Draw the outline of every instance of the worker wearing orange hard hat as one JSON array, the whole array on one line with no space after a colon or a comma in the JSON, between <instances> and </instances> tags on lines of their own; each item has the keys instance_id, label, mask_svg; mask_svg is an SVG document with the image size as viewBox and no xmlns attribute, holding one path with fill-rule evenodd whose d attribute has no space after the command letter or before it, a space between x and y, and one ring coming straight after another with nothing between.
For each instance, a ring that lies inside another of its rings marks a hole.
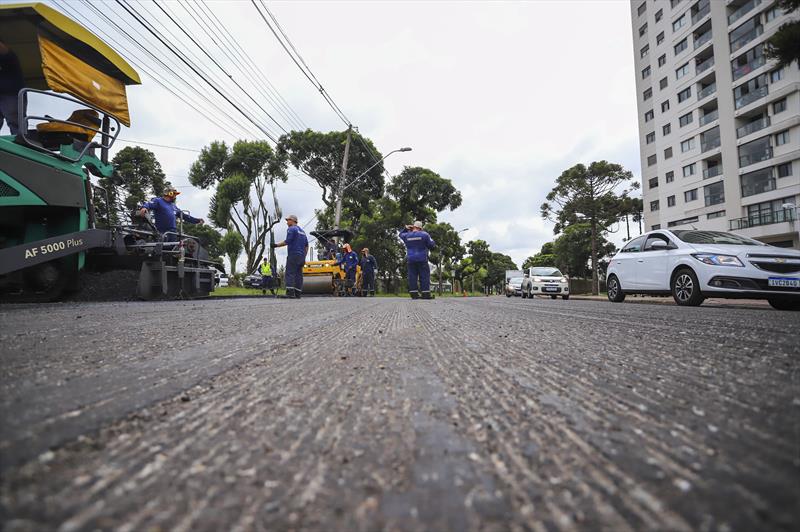
<instances>
[{"instance_id":1,"label":"worker wearing orange hard hat","mask_svg":"<svg viewBox=\"0 0 800 532\"><path fill-rule=\"evenodd\" d=\"M174 188L170 187L165 189L161 198L153 198L149 201L142 204L139 210L139 215L143 217L146 216L148 211L153 212L155 225L158 231L163 234L168 233L177 233L177 227L176 220L178 216L182 216L183 221L193 224L203 224L204 220L182 212L175 203L177 196L181 193Z\"/></svg>"}]
</instances>

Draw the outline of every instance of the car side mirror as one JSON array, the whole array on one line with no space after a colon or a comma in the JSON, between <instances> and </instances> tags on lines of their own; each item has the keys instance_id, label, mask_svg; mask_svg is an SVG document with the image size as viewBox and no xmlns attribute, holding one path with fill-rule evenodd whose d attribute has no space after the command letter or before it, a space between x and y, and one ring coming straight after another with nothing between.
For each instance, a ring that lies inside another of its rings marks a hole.
<instances>
[{"instance_id":1,"label":"car side mirror","mask_svg":"<svg viewBox=\"0 0 800 532\"><path fill-rule=\"evenodd\" d=\"M665 241L661 240L654 240L650 245L650 249L655 250L662 250L671 249L674 247L670 244Z\"/></svg>"}]
</instances>

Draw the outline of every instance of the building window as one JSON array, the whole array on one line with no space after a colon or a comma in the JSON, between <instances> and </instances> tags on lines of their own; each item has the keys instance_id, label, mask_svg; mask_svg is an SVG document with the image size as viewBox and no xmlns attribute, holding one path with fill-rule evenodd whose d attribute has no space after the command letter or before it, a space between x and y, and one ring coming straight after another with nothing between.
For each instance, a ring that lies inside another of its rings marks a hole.
<instances>
[{"instance_id":1,"label":"building window","mask_svg":"<svg viewBox=\"0 0 800 532\"><path fill-rule=\"evenodd\" d=\"M667 100L661 103L661 112L664 113L669 110L670 106L669 104L669 100Z\"/></svg>"},{"instance_id":2,"label":"building window","mask_svg":"<svg viewBox=\"0 0 800 532\"><path fill-rule=\"evenodd\" d=\"M692 163L692 164L687 165L682 168L683 176L683 177L687 177L695 175L696 171L696 163Z\"/></svg>"},{"instance_id":3,"label":"building window","mask_svg":"<svg viewBox=\"0 0 800 532\"><path fill-rule=\"evenodd\" d=\"M773 84L781 80L783 76L783 68L779 68L770 72L770 83Z\"/></svg>"},{"instance_id":4,"label":"building window","mask_svg":"<svg viewBox=\"0 0 800 532\"><path fill-rule=\"evenodd\" d=\"M668 183L670 183L674 181L674 171L670 171L666 173L665 180Z\"/></svg>"},{"instance_id":5,"label":"building window","mask_svg":"<svg viewBox=\"0 0 800 532\"><path fill-rule=\"evenodd\" d=\"M741 196L745 197L770 191L776 189L776 180L773 175L772 168L766 168L748 173L740 175Z\"/></svg>"},{"instance_id":6,"label":"building window","mask_svg":"<svg viewBox=\"0 0 800 532\"><path fill-rule=\"evenodd\" d=\"M705 206L716 205L724 202L724 181L719 181L719 182L704 186Z\"/></svg>"},{"instance_id":7,"label":"building window","mask_svg":"<svg viewBox=\"0 0 800 532\"><path fill-rule=\"evenodd\" d=\"M668 85L668 79L669 78L665 77L664 78L660 80L659 85L661 90L665 89Z\"/></svg>"},{"instance_id":8,"label":"building window","mask_svg":"<svg viewBox=\"0 0 800 532\"><path fill-rule=\"evenodd\" d=\"M764 45L760 44L752 48L745 53L740 55L731 62L732 74L733 81L735 81L761 67L766 63L766 59L764 55Z\"/></svg>"},{"instance_id":9,"label":"building window","mask_svg":"<svg viewBox=\"0 0 800 532\"><path fill-rule=\"evenodd\" d=\"M657 176L650 179L649 180L649 187L650 189L659 187L658 186L658 178Z\"/></svg>"},{"instance_id":10,"label":"building window","mask_svg":"<svg viewBox=\"0 0 800 532\"><path fill-rule=\"evenodd\" d=\"M661 225L659 224L655 224L651 226L651 230L659 230L661 227Z\"/></svg>"},{"instance_id":11,"label":"building window","mask_svg":"<svg viewBox=\"0 0 800 532\"><path fill-rule=\"evenodd\" d=\"M643 58L648 55L649 51L649 44L646 44L645 46L641 48L640 53L640 57Z\"/></svg>"},{"instance_id":12,"label":"building window","mask_svg":"<svg viewBox=\"0 0 800 532\"><path fill-rule=\"evenodd\" d=\"M694 223L698 221L698 216L693 216L695 217L684 218L684 219L668 222L668 227L673 227L681 225L685 225Z\"/></svg>"},{"instance_id":13,"label":"building window","mask_svg":"<svg viewBox=\"0 0 800 532\"><path fill-rule=\"evenodd\" d=\"M675 206L676 202L676 198L675 195L668 196L667 203L668 207L672 207Z\"/></svg>"},{"instance_id":14,"label":"building window","mask_svg":"<svg viewBox=\"0 0 800 532\"><path fill-rule=\"evenodd\" d=\"M789 130L785 130L780 132L775 135L775 142L776 146L780 146L788 143L790 139Z\"/></svg>"},{"instance_id":15,"label":"building window","mask_svg":"<svg viewBox=\"0 0 800 532\"><path fill-rule=\"evenodd\" d=\"M654 118L654 114L653 110L650 110L646 112L644 116L645 122L648 122Z\"/></svg>"},{"instance_id":16,"label":"building window","mask_svg":"<svg viewBox=\"0 0 800 532\"><path fill-rule=\"evenodd\" d=\"M663 66L666 62L666 54L664 54L658 58L658 65L659 67Z\"/></svg>"},{"instance_id":17,"label":"building window","mask_svg":"<svg viewBox=\"0 0 800 532\"><path fill-rule=\"evenodd\" d=\"M644 36L647 32L647 23L644 23L639 29L639 35L640 37Z\"/></svg>"},{"instance_id":18,"label":"building window","mask_svg":"<svg viewBox=\"0 0 800 532\"><path fill-rule=\"evenodd\" d=\"M651 72L651 68L648 64L648 66L642 70L642 79L645 79L650 76Z\"/></svg>"},{"instance_id":19,"label":"building window","mask_svg":"<svg viewBox=\"0 0 800 532\"><path fill-rule=\"evenodd\" d=\"M768 75L764 73L734 88L734 99L735 109L739 109L752 103L764 97L768 94L768 87L767 83Z\"/></svg>"},{"instance_id":20,"label":"building window","mask_svg":"<svg viewBox=\"0 0 800 532\"><path fill-rule=\"evenodd\" d=\"M710 213L707 214L707 219L712 219L716 218L723 217L727 214L725 210L720 210L722 211L717 211Z\"/></svg>"},{"instance_id":21,"label":"building window","mask_svg":"<svg viewBox=\"0 0 800 532\"><path fill-rule=\"evenodd\" d=\"M676 71L676 79L679 79L683 77L689 73L689 63L687 63L679 67Z\"/></svg>"},{"instance_id":22,"label":"building window","mask_svg":"<svg viewBox=\"0 0 800 532\"><path fill-rule=\"evenodd\" d=\"M780 16L782 11L778 6L774 6L774 7L765 12L765 22L768 23Z\"/></svg>"},{"instance_id":23,"label":"building window","mask_svg":"<svg viewBox=\"0 0 800 532\"><path fill-rule=\"evenodd\" d=\"M670 134L671 132L671 124L669 123L663 126L662 127L662 135L665 136Z\"/></svg>"},{"instance_id":24,"label":"building window","mask_svg":"<svg viewBox=\"0 0 800 532\"><path fill-rule=\"evenodd\" d=\"M773 102L773 114L778 114L786 110L787 105L787 101L786 98Z\"/></svg>"},{"instance_id":25,"label":"building window","mask_svg":"<svg viewBox=\"0 0 800 532\"><path fill-rule=\"evenodd\" d=\"M789 163L784 163L777 166L777 174L779 178L783 177L792 176L792 162L787 162Z\"/></svg>"},{"instance_id":26,"label":"building window","mask_svg":"<svg viewBox=\"0 0 800 532\"><path fill-rule=\"evenodd\" d=\"M679 123L680 127L683 127L689 124L693 121L693 116L692 112L690 112L680 117L679 118Z\"/></svg>"},{"instance_id":27,"label":"building window","mask_svg":"<svg viewBox=\"0 0 800 532\"><path fill-rule=\"evenodd\" d=\"M664 41L665 37L664 33L663 31L659 33L656 38L657 45L659 45Z\"/></svg>"},{"instance_id":28,"label":"building window","mask_svg":"<svg viewBox=\"0 0 800 532\"><path fill-rule=\"evenodd\" d=\"M654 142L655 140L655 133L653 132L651 132L646 135L646 144L650 144Z\"/></svg>"},{"instance_id":29,"label":"building window","mask_svg":"<svg viewBox=\"0 0 800 532\"><path fill-rule=\"evenodd\" d=\"M673 22L672 25L673 32L677 31L684 26L685 26L687 18L685 14L684 14Z\"/></svg>"},{"instance_id":30,"label":"building window","mask_svg":"<svg viewBox=\"0 0 800 532\"><path fill-rule=\"evenodd\" d=\"M647 164L648 166L652 166L656 164L657 160L657 156L654 154L647 157Z\"/></svg>"},{"instance_id":31,"label":"building window","mask_svg":"<svg viewBox=\"0 0 800 532\"><path fill-rule=\"evenodd\" d=\"M674 49L674 54L675 56L679 55L682 51L686 50L688 46L688 37L682 40L673 47Z\"/></svg>"},{"instance_id":32,"label":"building window","mask_svg":"<svg viewBox=\"0 0 800 532\"><path fill-rule=\"evenodd\" d=\"M681 152L684 153L691 150L695 148L695 138L693 137L691 138L681 142Z\"/></svg>"},{"instance_id":33,"label":"building window","mask_svg":"<svg viewBox=\"0 0 800 532\"><path fill-rule=\"evenodd\" d=\"M689 202L694 201L698 199L698 191L696 188L684 192L684 201L688 203Z\"/></svg>"},{"instance_id":34,"label":"building window","mask_svg":"<svg viewBox=\"0 0 800 532\"><path fill-rule=\"evenodd\" d=\"M646 12L646 2L643 2L638 8L638 16L640 16L644 13Z\"/></svg>"},{"instance_id":35,"label":"building window","mask_svg":"<svg viewBox=\"0 0 800 532\"><path fill-rule=\"evenodd\" d=\"M770 159L773 155L772 148L770 144L771 135L767 135L759 139L743 144L738 147L739 162L740 168Z\"/></svg>"},{"instance_id":36,"label":"building window","mask_svg":"<svg viewBox=\"0 0 800 532\"><path fill-rule=\"evenodd\" d=\"M651 98L652 96L652 90L650 87L643 92L643 98L645 101Z\"/></svg>"},{"instance_id":37,"label":"building window","mask_svg":"<svg viewBox=\"0 0 800 532\"><path fill-rule=\"evenodd\" d=\"M655 14L655 22L659 22L662 19L663 15L663 9L659 9Z\"/></svg>"},{"instance_id":38,"label":"building window","mask_svg":"<svg viewBox=\"0 0 800 532\"><path fill-rule=\"evenodd\" d=\"M748 206L748 222L750 226L759 225L763 225L780 221L786 221L786 214L783 209L782 205L786 203L795 203L793 196Z\"/></svg>"},{"instance_id":39,"label":"building window","mask_svg":"<svg viewBox=\"0 0 800 532\"><path fill-rule=\"evenodd\" d=\"M673 151L672 147L669 147L664 150L664 159L670 159L673 155Z\"/></svg>"},{"instance_id":40,"label":"building window","mask_svg":"<svg viewBox=\"0 0 800 532\"><path fill-rule=\"evenodd\" d=\"M677 5L683 0L671 0L671 8L674 9L676 5Z\"/></svg>"},{"instance_id":41,"label":"building window","mask_svg":"<svg viewBox=\"0 0 800 532\"><path fill-rule=\"evenodd\" d=\"M681 103L691 97L691 87L687 87L687 88L683 90L678 93L678 102Z\"/></svg>"},{"instance_id":42,"label":"building window","mask_svg":"<svg viewBox=\"0 0 800 532\"><path fill-rule=\"evenodd\" d=\"M658 211L659 209L659 200L655 200L650 202L650 211Z\"/></svg>"}]
</instances>

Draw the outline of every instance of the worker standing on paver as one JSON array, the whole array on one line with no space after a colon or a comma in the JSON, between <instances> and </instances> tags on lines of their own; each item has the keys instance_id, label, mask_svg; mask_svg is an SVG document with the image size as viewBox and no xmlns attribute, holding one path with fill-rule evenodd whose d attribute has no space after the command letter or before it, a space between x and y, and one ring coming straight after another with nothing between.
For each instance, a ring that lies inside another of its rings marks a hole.
<instances>
[{"instance_id":1,"label":"worker standing on paver","mask_svg":"<svg viewBox=\"0 0 800 532\"><path fill-rule=\"evenodd\" d=\"M288 226L286 239L284 241L274 244L274 247L287 247L287 255L285 276L286 292L286 297L299 299L302 295L303 279L302 269L305 262L305 257L308 252L308 240L306 234L298 225L298 219L296 215L289 215L285 220Z\"/></svg>"},{"instance_id":2,"label":"worker standing on paver","mask_svg":"<svg viewBox=\"0 0 800 532\"><path fill-rule=\"evenodd\" d=\"M272 271L270 263L268 257L264 257L259 269L261 276L261 281L262 295L266 295L266 291L269 290L273 296L276 295L275 289L273 283Z\"/></svg>"},{"instance_id":3,"label":"worker standing on paver","mask_svg":"<svg viewBox=\"0 0 800 532\"><path fill-rule=\"evenodd\" d=\"M430 290L430 269L428 259L428 251L435 247L435 243L428 233L423 230L423 225L421 221L416 221L411 225L407 225L399 234L407 249L408 273L408 286L410 295L412 299L433 299Z\"/></svg>"},{"instance_id":4,"label":"worker standing on paver","mask_svg":"<svg viewBox=\"0 0 800 532\"><path fill-rule=\"evenodd\" d=\"M361 296L375 296L375 273L377 269L377 262L374 256L369 254L369 248L362 248L362 256L360 263L362 279L361 288Z\"/></svg>"},{"instance_id":5,"label":"worker standing on paver","mask_svg":"<svg viewBox=\"0 0 800 532\"><path fill-rule=\"evenodd\" d=\"M359 259L357 253L353 251L349 243L345 243L343 247L343 254L336 264L344 268L346 276L346 295L349 296L354 295L357 269L359 263Z\"/></svg>"},{"instance_id":6,"label":"worker standing on paver","mask_svg":"<svg viewBox=\"0 0 800 532\"><path fill-rule=\"evenodd\" d=\"M147 215L148 210L152 211L154 215L154 222L157 230L164 236L164 240L168 242L177 240L177 225L176 220L180 215L184 221L193 224L204 224L204 219L195 218L181 211L176 204L176 197L181 193L174 188L169 188L164 191L162 198L154 198L140 206L139 215L143 217Z\"/></svg>"}]
</instances>

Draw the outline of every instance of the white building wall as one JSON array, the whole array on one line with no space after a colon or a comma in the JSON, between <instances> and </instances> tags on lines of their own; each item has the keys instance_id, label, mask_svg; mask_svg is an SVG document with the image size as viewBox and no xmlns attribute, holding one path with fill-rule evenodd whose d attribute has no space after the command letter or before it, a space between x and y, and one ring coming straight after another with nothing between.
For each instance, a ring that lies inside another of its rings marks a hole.
<instances>
[{"instance_id":1,"label":"white building wall","mask_svg":"<svg viewBox=\"0 0 800 532\"><path fill-rule=\"evenodd\" d=\"M631 4L642 170L645 228L695 228L731 231L767 242L800 248L800 221L796 221L800 199L800 69L796 62L777 71L773 62L758 55L764 43L789 16L778 9L774 0L631 0ZM762 148L749 154L753 140L764 144ZM796 205L794 211L781 208L787 202ZM681 117L692 120L681 127ZM649 66L650 76L642 75Z\"/></svg>"}]
</instances>

